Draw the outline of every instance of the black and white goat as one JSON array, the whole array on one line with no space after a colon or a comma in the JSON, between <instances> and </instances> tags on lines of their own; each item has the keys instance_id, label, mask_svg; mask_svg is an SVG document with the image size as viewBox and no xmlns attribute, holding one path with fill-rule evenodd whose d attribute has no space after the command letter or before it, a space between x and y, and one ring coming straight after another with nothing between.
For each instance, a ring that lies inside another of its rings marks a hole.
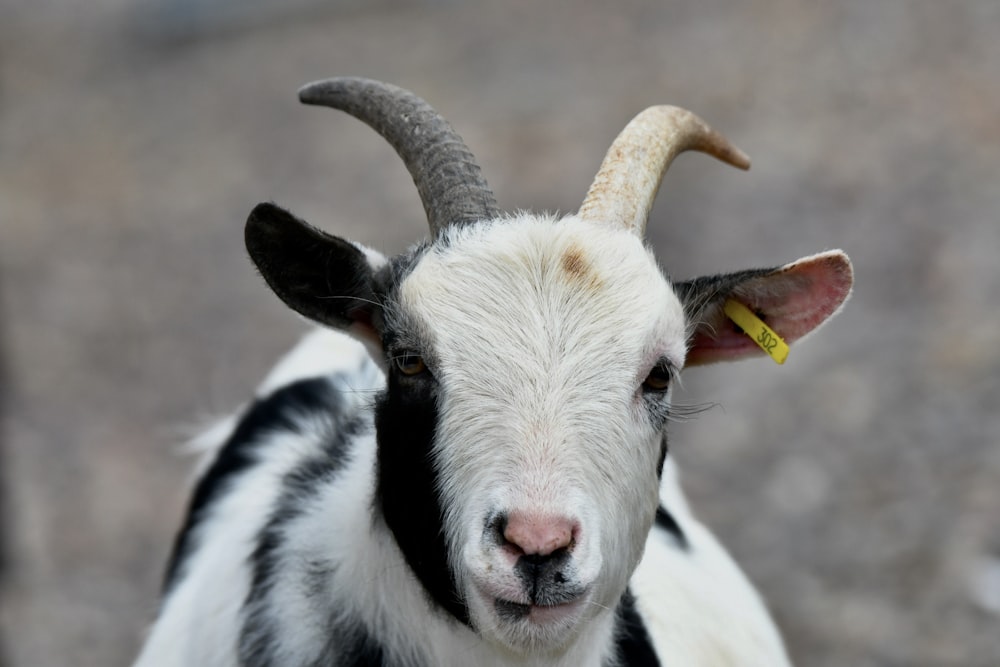
<instances>
[{"instance_id":1,"label":"black and white goat","mask_svg":"<svg viewBox=\"0 0 1000 667\"><path fill-rule=\"evenodd\" d=\"M667 448L671 386L682 367L760 354L754 341L722 313L726 299L741 301L787 341L801 338L837 311L851 290L853 270L843 252L826 252L787 265L671 283L643 241L647 216L664 171L677 153L694 148L746 169L748 159L691 113L672 107L652 107L636 117L613 143L578 215L501 214L472 156L454 131L422 99L392 85L343 77L308 85L299 93L303 102L339 108L369 124L394 146L413 176L430 223L431 238L394 259L317 230L270 203L255 207L246 224L247 250L271 289L294 310L327 327L312 333L271 373L248 408L214 430L212 460L199 480L172 557L159 615L136 664L142 666L406 665L411 666L520 665L787 665L782 641L753 587L685 504Z\"/></svg>"}]
</instances>

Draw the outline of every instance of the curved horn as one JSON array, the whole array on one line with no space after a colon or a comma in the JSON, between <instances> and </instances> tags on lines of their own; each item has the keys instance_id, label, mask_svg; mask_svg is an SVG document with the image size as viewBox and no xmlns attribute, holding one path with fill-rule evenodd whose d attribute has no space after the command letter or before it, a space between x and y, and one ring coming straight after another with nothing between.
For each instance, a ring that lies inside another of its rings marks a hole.
<instances>
[{"instance_id":1,"label":"curved horn","mask_svg":"<svg viewBox=\"0 0 1000 667\"><path fill-rule=\"evenodd\" d=\"M427 102L408 91L392 85L364 78L342 77L310 83L298 90L300 101L306 104L326 106L341 110L357 118L370 126L392 145L404 162L416 185L428 219L432 236L436 237L445 227L496 217L499 213L494 197L475 159L458 134Z\"/></svg>"},{"instance_id":2,"label":"curved horn","mask_svg":"<svg viewBox=\"0 0 1000 667\"><path fill-rule=\"evenodd\" d=\"M663 176L673 159L686 149L704 152L741 169L748 169L750 165L749 157L708 126L705 122L689 111L674 106L653 106L638 114L617 137L609 149L578 213L582 219L623 226L632 230L638 235L644 235L648 216Z\"/></svg>"}]
</instances>

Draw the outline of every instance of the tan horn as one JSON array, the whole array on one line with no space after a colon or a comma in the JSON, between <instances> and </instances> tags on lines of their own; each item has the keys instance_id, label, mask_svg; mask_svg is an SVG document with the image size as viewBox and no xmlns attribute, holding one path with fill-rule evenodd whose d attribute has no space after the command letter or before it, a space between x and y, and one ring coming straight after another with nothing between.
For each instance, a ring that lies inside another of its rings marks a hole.
<instances>
[{"instance_id":1,"label":"tan horn","mask_svg":"<svg viewBox=\"0 0 1000 667\"><path fill-rule=\"evenodd\" d=\"M644 235L648 216L663 176L672 161L679 153L689 150L701 151L741 169L749 169L750 158L691 112L674 106L654 106L643 111L628 124L611 145L579 211L580 217L586 220L623 226L632 230L639 236Z\"/></svg>"}]
</instances>

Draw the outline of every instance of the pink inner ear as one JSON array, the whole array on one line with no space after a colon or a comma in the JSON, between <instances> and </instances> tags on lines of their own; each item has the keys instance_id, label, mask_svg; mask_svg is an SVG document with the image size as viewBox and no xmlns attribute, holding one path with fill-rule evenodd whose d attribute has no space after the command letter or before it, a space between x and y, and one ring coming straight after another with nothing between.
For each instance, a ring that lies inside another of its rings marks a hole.
<instances>
[{"instance_id":1,"label":"pink inner ear","mask_svg":"<svg viewBox=\"0 0 1000 667\"><path fill-rule=\"evenodd\" d=\"M853 282L853 273L849 259L841 251L832 251L801 259L787 265L768 275L748 280L735 288L731 296L758 314L764 322L790 344L814 330L839 310L850 293ZM763 354L762 350L724 314L721 301L710 308L692 337L687 359L687 366L730 360Z\"/></svg>"},{"instance_id":2,"label":"pink inner ear","mask_svg":"<svg viewBox=\"0 0 1000 667\"><path fill-rule=\"evenodd\" d=\"M837 312L849 295L853 284L853 274L849 260L842 252L832 252L802 259L787 265L771 275L749 281L735 290L734 297L743 301L751 308L764 314L764 321L790 343L808 334Z\"/></svg>"}]
</instances>

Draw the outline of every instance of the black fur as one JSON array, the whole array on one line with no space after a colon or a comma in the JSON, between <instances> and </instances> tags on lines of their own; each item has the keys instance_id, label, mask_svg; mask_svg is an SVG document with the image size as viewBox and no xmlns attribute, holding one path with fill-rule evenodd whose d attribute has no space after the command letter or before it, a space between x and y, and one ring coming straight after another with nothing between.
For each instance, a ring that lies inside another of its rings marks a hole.
<instances>
[{"instance_id":1,"label":"black fur","mask_svg":"<svg viewBox=\"0 0 1000 667\"><path fill-rule=\"evenodd\" d=\"M310 667L386 667L388 663L381 645L369 632L356 628L346 642L343 637L337 640L341 643L333 644L333 637L323 656L314 662ZM402 664L397 667L406 667Z\"/></svg>"},{"instance_id":2,"label":"black fur","mask_svg":"<svg viewBox=\"0 0 1000 667\"><path fill-rule=\"evenodd\" d=\"M777 267L745 270L731 273L698 277L690 280L674 283L675 292L683 305L688 321L696 324L700 322L707 311L712 308L720 305L740 287L743 283L773 274L780 269Z\"/></svg>"},{"instance_id":3,"label":"black fur","mask_svg":"<svg viewBox=\"0 0 1000 667\"><path fill-rule=\"evenodd\" d=\"M662 472L669 449L667 435L664 433L661 438L659 456L657 466L657 474L658 478L662 478Z\"/></svg>"},{"instance_id":4,"label":"black fur","mask_svg":"<svg viewBox=\"0 0 1000 667\"><path fill-rule=\"evenodd\" d=\"M273 204L263 203L253 209L245 226L245 241L248 252L267 283L279 298L295 311L317 322L343 328L358 322L373 324L375 299L372 282L372 270L363 252L348 241L324 233Z\"/></svg>"},{"instance_id":5,"label":"black fur","mask_svg":"<svg viewBox=\"0 0 1000 667\"><path fill-rule=\"evenodd\" d=\"M381 514L409 565L432 601L463 624L469 625L469 612L455 585L444 534L444 511L438 488L438 475L432 453L438 421L438 390L436 381L429 370L417 376L405 376L395 367L393 356L405 350L422 354L428 353L405 314L390 306L398 302L393 294L424 253L434 246L422 244L393 259L387 267L377 273L373 281L380 303L389 304L381 313L379 321L388 370L386 390L375 403L375 420L378 443L375 512Z\"/></svg>"},{"instance_id":6,"label":"black fur","mask_svg":"<svg viewBox=\"0 0 1000 667\"><path fill-rule=\"evenodd\" d=\"M438 488L438 476L432 451L438 421L437 384L429 374L417 377L402 376L390 363L387 391L376 404L376 425L378 441L378 473L376 503L410 567L435 603L464 624L470 623L468 610L455 585L444 534L444 512Z\"/></svg>"},{"instance_id":7,"label":"black fur","mask_svg":"<svg viewBox=\"0 0 1000 667\"><path fill-rule=\"evenodd\" d=\"M282 551L290 544L285 532L304 514L311 498L324 486L336 478L350 459L350 444L371 425L360 414L343 414L338 394L334 393L321 416L329 421L320 453L301 462L283 478L281 493L264 527L257 538L256 547L250 559L251 571L251 588L244 606L245 617L240 639L241 664L256 667L272 666L277 664L273 650L276 643L273 614L280 613L268 599L278 577L289 572L281 568L297 566L298 562ZM330 665L381 664L381 649L364 628L346 627L331 620L329 648L315 664ZM301 574L301 585L307 595L322 596L324 583L336 569L332 562L310 562Z\"/></svg>"},{"instance_id":8,"label":"black fur","mask_svg":"<svg viewBox=\"0 0 1000 667\"><path fill-rule=\"evenodd\" d=\"M672 514L665 508L661 505L657 509L655 517L655 524L659 527L667 532L673 537L679 548L685 551L690 550L690 544L684 532Z\"/></svg>"},{"instance_id":9,"label":"black fur","mask_svg":"<svg viewBox=\"0 0 1000 667\"><path fill-rule=\"evenodd\" d=\"M523 604L499 599L494 602L494 607L495 611L500 618L508 622L513 622L520 621L527 617L531 610L531 606L527 604Z\"/></svg>"},{"instance_id":10,"label":"black fur","mask_svg":"<svg viewBox=\"0 0 1000 667\"><path fill-rule=\"evenodd\" d=\"M317 657L301 667L385 667L388 663L383 647L367 629L359 626L347 626L340 624L330 626L327 643ZM240 665L247 667L285 667L284 663L278 664L275 656L268 651L266 646L253 653L244 654L241 647Z\"/></svg>"},{"instance_id":11,"label":"black fur","mask_svg":"<svg viewBox=\"0 0 1000 667\"><path fill-rule=\"evenodd\" d=\"M279 389L269 396L254 403L244 413L235 430L220 450L214 462L197 484L188 508L185 524L176 539L168 565L164 585L164 595L168 594L179 579L184 565L197 548L193 536L194 531L206 517L214 505L241 473L254 464L256 448L266 444L271 434L282 431L300 433L302 417L311 413L336 414L341 404L340 396L327 379L317 378L297 382Z\"/></svg>"},{"instance_id":12,"label":"black fur","mask_svg":"<svg viewBox=\"0 0 1000 667\"><path fill-rule=\"evenodd\" d=\"M570 556L567 549L560 549L548 555L523 555L518 558L514 568L529 594L530 601L534 604L543 605L554 605L566 603L578 597L582 592L578 586L567 585L576 578L572 574L567 576L566 568L570 565Z\"/></svg>"},{"instance_id":13,"label":"black fur","mask_svg":"<svg viewBox=\"0 0 1000 667\"><path fill-rule=\"evenodd\" d=\"M248 251L272 290L290 307L309 318L342 329L358 323L368 325L381 336L384 348L390 351L398 338L411 336L401 314L386 311L385 305L396 302L391 296L429 245L423 244L392 260L385 268L374 273L363 253L350 243L323 233L272 204L259 204L248 218L245 234ZM468 623L468 612L454 585L443 534L443 512L437 489L437 476L430 454L437 422L437 397L433 377L424 383L411 378L400 378L389 362L388 388L376 402L375 416L378 436L378 477L375 502L413 571L434 601L463 623Z\"/></svg>"},{"instance_id":14,"label":"black fur","mask_svg":"<svg viewBox=\"0 0 1000 667\"><path fill-rule=\"evenodd\" d=\"M617 638L617 650L618 664L628 667L659 667L660 663L657 657L647 630L635 606L635 600L630 590L625 591L618 608L619 616Z\"/></svg>"}]
</instances>

